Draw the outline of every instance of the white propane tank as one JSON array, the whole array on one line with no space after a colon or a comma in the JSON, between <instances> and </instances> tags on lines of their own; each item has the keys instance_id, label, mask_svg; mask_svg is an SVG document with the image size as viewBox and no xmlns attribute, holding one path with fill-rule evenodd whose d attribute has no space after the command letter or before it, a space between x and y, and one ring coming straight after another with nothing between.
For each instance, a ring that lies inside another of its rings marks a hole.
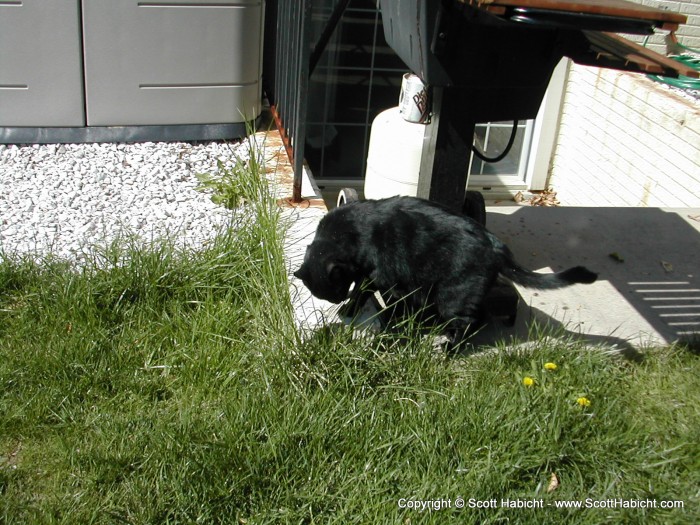
<instances>
[{"instance_id":1,"label":"white propane tank","mask_svg":"<svg viewBox=\"0 0 700 525\"><path fill-rule=\"evenodd\" d=\"M401 115L397 106L379 113L372 123L364 188L365 199L379 199L399 195L416 196L424 135L426 127L424 124L407 122Z\"/></svg>"}]
</instances>

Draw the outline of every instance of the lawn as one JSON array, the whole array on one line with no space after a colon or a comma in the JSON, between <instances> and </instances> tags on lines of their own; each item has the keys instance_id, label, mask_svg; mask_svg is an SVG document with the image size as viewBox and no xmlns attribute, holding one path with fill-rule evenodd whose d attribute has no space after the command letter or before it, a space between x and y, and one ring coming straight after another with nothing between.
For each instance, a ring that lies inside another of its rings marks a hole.
<instances>
[{"instance_id":1,"label":"lawn","mask_svg":"<svg viewBox=\"0 0 700 525\"><path fill-rule=\"evenodd\" d=\"M533 330L530 344L470 355L448 357L410 325L400 334L357 337L347 328L300 335L294 325L282 248L283 225L268 193L252 181L242 191L244 203L228 228L205 247L188 249L166 239L148 246L127 237L101 250L79 268L49 257L39 261L6 253L0 259L0 523L230 523L234 524L291 523L584 523L699 523L700 519L700 356L690 347L679 345L644 350L642 360L630 361L608 352Z\"/></svg>"}]
</instances>

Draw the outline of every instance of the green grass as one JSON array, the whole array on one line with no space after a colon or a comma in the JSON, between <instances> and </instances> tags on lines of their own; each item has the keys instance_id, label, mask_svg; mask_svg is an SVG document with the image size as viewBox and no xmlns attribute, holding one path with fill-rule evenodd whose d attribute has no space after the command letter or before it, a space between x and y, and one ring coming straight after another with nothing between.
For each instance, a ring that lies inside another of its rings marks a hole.
<instances>
[{"instance_id":1,"label":"green grass","mask_svg":"<svg viewBox=\"0 0 700 525\"><path fill-rule=\"evenodd\" d=\"M354 338L348 329L325 330L303 337L295 330L284 268L278 212L253 168L244 212L207 247L197 250L179 249L169 240L145 247L127 239L108 248L82 269L51 259L38 262L6 255L0 263L0 523L339 523L700 523L700 357L682 346L648 350L638 363L569 342L536 336L532 345L479 355L447 358L409 327L406 334ZM557 509L555 502L587 499L682 500L685 509ZM449 499L453 507L433 512L399 508L400 499ZM542 500L543 509L506 509L499 505L503 499ZM455 509L457 497L497 503L499 508ZM581 408L577 398L586 396L592 404ZM535 379L531 388L522 384L525 376ZM557 363L557 370L544 370L546 362ZM547 491L554 474L559 487Z\"/></svg>"}]
</instances>

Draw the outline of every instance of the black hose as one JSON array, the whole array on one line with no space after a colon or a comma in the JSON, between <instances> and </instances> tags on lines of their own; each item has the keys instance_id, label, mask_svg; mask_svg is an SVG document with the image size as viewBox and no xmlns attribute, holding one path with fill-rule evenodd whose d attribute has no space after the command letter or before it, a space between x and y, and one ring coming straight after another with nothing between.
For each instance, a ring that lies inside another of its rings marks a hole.
<instances>
[{"instance_id":1,"label":"black hose","mask_svg":"<svg viewBox=\"0 0 700 525\"><path fill-rule=\"evenodd\" d=\"M509 153L514 143L517 132L518 120L514 120L512 129L510 137L505 149L501 154L496 157L491 158L486 156L481 152L473 145L471 149L476 156L483 161L489 163L495 163L500 161L504 159Z\"/></svg>"}]
</instances>

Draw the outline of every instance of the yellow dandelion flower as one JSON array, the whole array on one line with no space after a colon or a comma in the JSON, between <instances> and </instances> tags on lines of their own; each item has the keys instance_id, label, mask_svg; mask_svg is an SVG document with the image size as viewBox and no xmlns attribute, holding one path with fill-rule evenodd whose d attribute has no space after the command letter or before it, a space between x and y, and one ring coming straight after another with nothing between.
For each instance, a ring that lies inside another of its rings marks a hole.
<instances>
[{"instance_id":1,"label":"yellow dandelion flower","mask_svg":"<svg viewBox=\"0 0 700 525\"><path fill-rule=\"evenodd\" d=\"M544 369L552 371L556 370L558 367L555 363L551 362L548 362L544 364Z\"/></svg>"},{"instance_id":2,"label":"yellow dandelion flower","mask_svg":"<svg viewBox=\"0 0 700 525\"><path fill-rule=\"evenodd\" d=\"M577 404L582 407L588 407L591 405L591 401L586 397L582 396L577 398Z\"/></svg>"},{"instance_id":3,"label":"yellow dandelion flower","mask_svg":"<svg viewBox=\"0 0 700 525\"><path fill-rule=\"evenodd\" d=\"M524 377L522 381L524 386L529 387L530 387L534 386L535 382L535 380L531 377L528 376Z\"/></svg>"}]
</instances>

